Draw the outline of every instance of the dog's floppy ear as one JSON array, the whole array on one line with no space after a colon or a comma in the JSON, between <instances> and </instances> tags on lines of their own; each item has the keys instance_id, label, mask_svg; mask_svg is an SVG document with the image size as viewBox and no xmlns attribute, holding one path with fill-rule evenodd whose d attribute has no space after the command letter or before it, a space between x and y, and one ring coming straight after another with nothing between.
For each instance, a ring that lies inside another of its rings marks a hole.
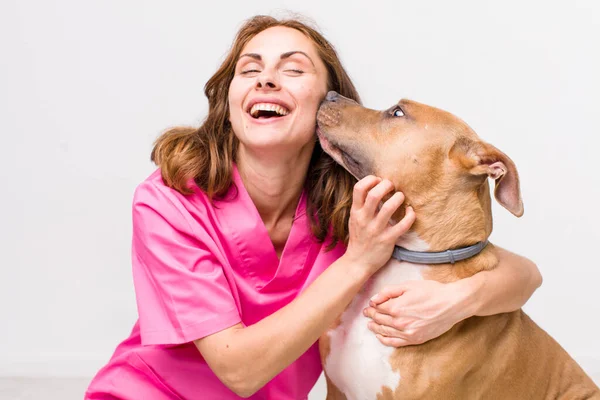
<instances>
[{"instance_id":1,"label":"dog's floppy ear","mask_svg":"<svg viewBox=\"0 0 600 400\"><path fill-rule=\"evenodd\" d=\"M494 194L496 199L499 203L517 217L523 216L524 209L520 191L519 178L516 167L512 160L505 154L492 145L484 142L462 137L456 141L450 151L450 158L454 160L472 176L479 176L486 175L495 180L495 187Z\"/></svg>"}]
</instances>

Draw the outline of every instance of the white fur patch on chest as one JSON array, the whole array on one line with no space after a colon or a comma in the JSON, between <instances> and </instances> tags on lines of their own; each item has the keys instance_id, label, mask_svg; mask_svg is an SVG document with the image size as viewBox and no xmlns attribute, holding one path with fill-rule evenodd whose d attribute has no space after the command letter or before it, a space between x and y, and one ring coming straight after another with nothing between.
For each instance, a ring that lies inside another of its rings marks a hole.
<instances>
[{"instance_id":1,"label":"white fur patch on chest","mask_svg":"<svg viewBox=\"0 0 600 400\"><path fill-rule=\"evenodd\" d=\"M342 315L340 325L327 332L330 339L330 353L326 359L324 368L328 376L332 381L346 396L350 400L368 400L375 399L385 385L393 390L398 386L401 378L399 372L392 370L389 359L395 349L381 344L373 332L368 329L367 325L370 320L362 314L364 308L368 307L370 298L381 290L385 286L397 284L407 280L422 280L421 270L427 266L403 262L392 259L376 274L368 282Z\"/></svg>"}]
</instances>

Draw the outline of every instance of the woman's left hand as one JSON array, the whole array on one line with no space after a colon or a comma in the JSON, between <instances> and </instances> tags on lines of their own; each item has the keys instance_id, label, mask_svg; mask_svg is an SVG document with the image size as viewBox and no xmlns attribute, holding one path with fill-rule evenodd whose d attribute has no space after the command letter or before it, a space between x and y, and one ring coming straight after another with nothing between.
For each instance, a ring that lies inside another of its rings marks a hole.
<instances>
[{"instance_id":1,"label":"woman's left hand","mask_svg":"<svg viewBox=\"0 0 600 400\"><path fill-rule=\"evenodd\" d=\"M458 322L472 315L465 306L468 295L463 289L452 283L446 284L431 280L421 280L419 281L407 281L399 285L387 287L371 298L370 306L364 310L364 315L370 318L369 329L374 332L379 340L385 345L393 347L421 344L439 336L446 332Z\"/></svg>"}]
</instances>

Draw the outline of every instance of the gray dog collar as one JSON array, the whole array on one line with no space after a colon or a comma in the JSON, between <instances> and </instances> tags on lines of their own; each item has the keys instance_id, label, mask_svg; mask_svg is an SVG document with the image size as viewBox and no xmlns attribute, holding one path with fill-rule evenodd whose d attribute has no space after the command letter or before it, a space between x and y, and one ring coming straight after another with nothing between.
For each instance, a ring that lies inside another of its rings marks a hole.
<instances>
[{"instance_id":1,"label":"gray dog collar","mask_svg":"<svg viewBox=\"0 0 600 400\"><path fill-rule=\"evenodd\" d=\"M453 264L456 262L470 258L480 253L488 243L488 240L466 247L453 250L449 250L438 252L423 252L411 251L396 245L391 256L397 260L420 264L444 264L449 263Z\"/></svg>"}]
</instances>

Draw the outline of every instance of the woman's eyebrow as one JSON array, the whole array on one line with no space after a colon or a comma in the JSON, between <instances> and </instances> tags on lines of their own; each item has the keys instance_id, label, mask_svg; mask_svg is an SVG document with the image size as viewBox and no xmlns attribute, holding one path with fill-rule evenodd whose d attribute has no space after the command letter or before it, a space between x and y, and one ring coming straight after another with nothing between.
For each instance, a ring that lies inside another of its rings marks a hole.
<instances>
[{"instance_id":1,"label":"woman's eyebrow","mask_svg":"<svg viewBox=\"0 0 600 400\"><path fill-rule=\"evenodd\" d=\"M293 55L296 54L301 54L305 56L310 61L314 68L315 66L315 65L313 61L308 54L302 51L291 51L289 52L284 53L279 57L282 59L288 58Z\"/></svg>"},{"instance_id":2,"label":"woman's eyebrow","mask_svg":"<svg viewBox=\"0 0 600 400\"><path fill-rule=\"evenodd\" d=\"M247 53L240 55L239 59L241 59L243 57L249 57L259 61L263 60L262 59L261 55L260 55L256 53Z\"/></svg>"},{"instance_id":3,"label":"woman's eyebrow","mask_svg":"<svg viewBox=\"0 0 600 400\"><path fill-rule=\"evenodd\" d=\"M295 54L301 54L305 56L310 61L313 66L315 66L314 62L313 61L308 54L302 51L292 51L281 54L280 59L285 59L290 57ZM258 61L262 61L262 57L260 54L254 53L246 53L241 55L240 54L239 60L243 57L249 57L254 59Z\"/></svg>"}]
</instances>

